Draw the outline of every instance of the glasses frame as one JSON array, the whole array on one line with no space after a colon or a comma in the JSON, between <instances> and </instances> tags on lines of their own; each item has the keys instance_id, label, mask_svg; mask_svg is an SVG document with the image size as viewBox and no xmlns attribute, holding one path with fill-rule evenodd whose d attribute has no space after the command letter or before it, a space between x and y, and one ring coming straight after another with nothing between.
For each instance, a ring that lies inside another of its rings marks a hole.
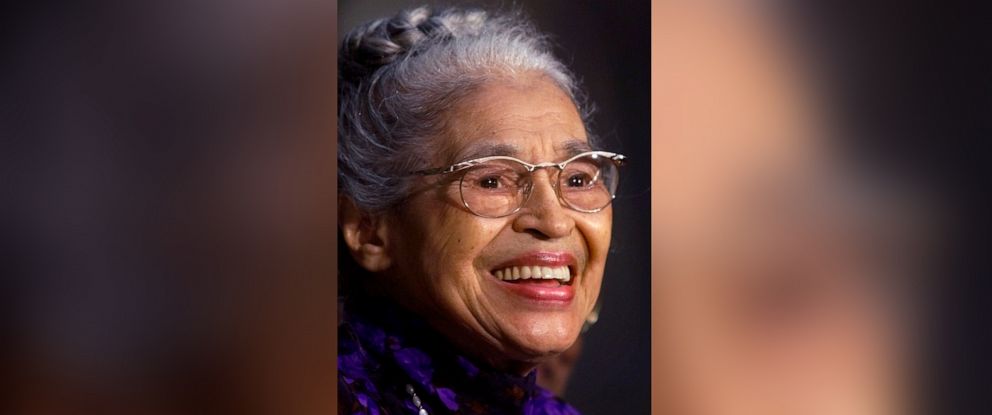
<instances>
[{"instance_id":1,"label":"glasses frame","mask_svg":"<svg viewBox=\"0 0 992 415\"><path fill-rule=\"evenodd\" d=\"M534 164L509 156L488 156L464 161L445 167L421 170L408 173L412 175L428 176L437 175L445 175L460 172L484 163L495 160L505 160L515 162L525 167L530 175L539 169L556 168L559 176L568 164L578 159L590 156L603 157L613 162L617 168L621 167L626 164L627 157L621 154L603 151L587 151L573 156L559 163L549 162ZM472 213L478 216L488 218L499 218L508 216L516 213L526 204L533 192L533 179L529 179L529 184L525 189L524 199L511 211L505 214L495 216L483 215L473 210L465 200L463 192L462 176L459 180L459 193L463 206ZM616 196L615 190L611 192L610 201L600 208L589 210L576 207L563 197L558 182L559 177L557 175L552 182L558 200L566 207L584 213L597 213L608 207Z\"/></svg>"}]
</instances>

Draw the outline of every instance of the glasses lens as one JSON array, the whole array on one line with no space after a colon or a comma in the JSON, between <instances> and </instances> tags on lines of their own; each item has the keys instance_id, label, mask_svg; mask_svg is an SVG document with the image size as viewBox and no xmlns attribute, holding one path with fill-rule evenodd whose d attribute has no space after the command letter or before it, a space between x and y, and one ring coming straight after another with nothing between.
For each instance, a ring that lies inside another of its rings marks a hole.
<instances>
[{"instance_id":1,"label":"glasses lens","mask_svg":"<svg viewBox=\"0 0 992 415\"><path fill-rule=\"evenodd\" d=\"M573 208L583 211L598 211L611 203L618 184L618 168L611 159L599 155L591 154L574 160L568 163L560 174L559 179L559 187L562 198Z\"/></svg>"},{"instance_id":2,"label":"glasses lens","mask_svg":"<svg viewBox=\"0 0 992 415\"><path fill-rule=\"evenodd\" d=\"M462 198L467 208L477 215L489 217L499 217L513 213L520 205L523 200L527 170L520 164L505 160L495 160L469 168L462 178L460 188Z\"/></svg>"}]
</instances>

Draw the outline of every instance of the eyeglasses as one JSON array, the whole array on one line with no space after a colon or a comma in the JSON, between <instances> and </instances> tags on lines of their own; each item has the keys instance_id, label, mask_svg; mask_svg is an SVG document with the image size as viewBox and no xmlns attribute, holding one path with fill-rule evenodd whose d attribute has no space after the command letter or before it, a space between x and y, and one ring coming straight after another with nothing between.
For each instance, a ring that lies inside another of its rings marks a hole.
<instances>
[{"instance_id":1,"label":"eyeglasses","mask_svg":"<svg viewBox=\"0 0 992 415\"><path fill-rule=\"evenodd\" d=\"M619 167L625 164L626 157L619 154L601 151L590 151L579 154L560 163L547 163L531 164L515 158L506 156L492 156L465 161L443 168L416 171L409 174L427 176L460 173L459 186L461 198L464 206L475 215L488 218L497 218L510 215L520 210L530 197L533 189L533 174L537 169L554 168L558 172L551 179L558 198L567 208L586 213L594 213L605 209L615 197L619 179Z\"/></svg>"}]
</instances>

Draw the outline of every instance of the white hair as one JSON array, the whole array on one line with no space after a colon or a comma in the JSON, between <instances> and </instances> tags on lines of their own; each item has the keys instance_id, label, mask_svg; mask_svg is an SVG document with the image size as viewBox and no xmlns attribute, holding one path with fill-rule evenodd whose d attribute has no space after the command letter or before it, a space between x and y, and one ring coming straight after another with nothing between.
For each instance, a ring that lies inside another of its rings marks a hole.
<instances>
[{"instance_id":1,"label":"white hair","mask_svg":"<svg viewBox=\"0 0 992 415\"><path fill-rule=\"evenodd\" d=\"M442 131L446 111L486 81L495 78L537 72L556 83L575 103L585 122L590 114L574 77L552 53L550 42L517 12L495 15L483 11L448 8L436 11L425 6L403 11L393 17L375 20L357 27L344 37L339 52L338 175L340 191L351 198L359 207L368 211L379 211L391 207L406 196L408 172L436 166L428 166L430 155L438 150L432 139Z\"/></svg>"}]
</instances>

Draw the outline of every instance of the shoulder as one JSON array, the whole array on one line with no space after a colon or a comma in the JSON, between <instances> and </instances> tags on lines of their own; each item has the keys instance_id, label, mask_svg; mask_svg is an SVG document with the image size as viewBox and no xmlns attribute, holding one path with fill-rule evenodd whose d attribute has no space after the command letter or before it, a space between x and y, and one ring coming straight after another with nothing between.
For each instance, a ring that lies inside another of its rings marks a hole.
<instances>
[{"instance_id":1,"label":"shoulder","mask_svg":"<svg viewBox=\"0 0 992 415\"><path fill-rule=\"evenodd\" d=\"M348 322L339 325L338 358L338 392L339 412L351 414L384 414L407 413L407 404L404 400L404 393L401 387L406 384L403 374L397 371L386 361L381 353L383 344L375 341L378 331L375 327L356 322Z\"/></svg>"}]
</instances>

